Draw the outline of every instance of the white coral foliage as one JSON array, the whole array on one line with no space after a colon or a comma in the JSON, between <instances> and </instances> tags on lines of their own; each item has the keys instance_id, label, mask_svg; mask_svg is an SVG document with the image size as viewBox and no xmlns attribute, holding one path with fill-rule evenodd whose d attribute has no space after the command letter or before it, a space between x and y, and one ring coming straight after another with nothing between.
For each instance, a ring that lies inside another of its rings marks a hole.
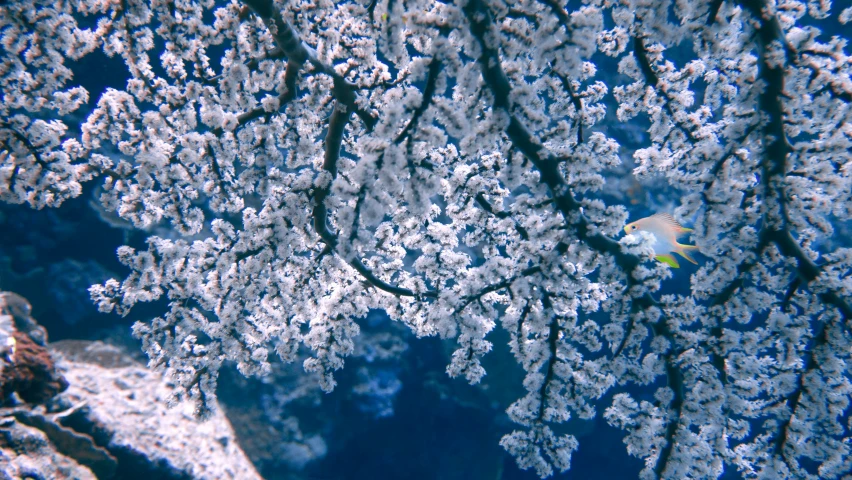
<instances>
[{"instance_id":1,"label":"white coral foliage","mask_svg":"<svg viewBox=\"0 0 852 480\"><path fill-rule=\"evenodd\" d=\"M625 433L626 450L646 462L643 478L715 478L732 468L746 478L843 478L852 468L850 357L852 353L852 251L843 232L852 214L852 71L846 38L820 33L818 19L851 20L850 9L819 2L759 0L571 2L521 0L371 1L185 0L65 1L21 0L0 5L0 200L43 208L80 195L85 182L99 182L102 206L142 229L170 223L175 235L150 238L146 250L119 249L119 258L133 273L90 289L101 310L128 314L137 303L166 299L169 310L134 327L153 363L171 372L186 397L210 406L220 365L233 361L245 375L267 375L274 360L293 361L308 350L305 366L330 391L368 311L380 308L421 336L437 335L458 343L447 372L476 384L486 373L480 360L491 351L493 330L508 330L511 350L526 373L523 395L507 411L519 427L500 442L520 463L544 476L568 469L578 442L564 422L602 416ZM704 262L678 295L657 293L672 272L655 262L642 238L615 240L626 220L626 208L604 204L599 193L609 170L621 164L621 146L608 133L617 124L645 130L634 158L636 176L663 178L682 194L675 214L691 223ZM126 87L90 93L74 82L77 60L98 49L126 64ZM633 384L655 390L654 398L635 398L620 388Z\"/></svg>"}]
</instances>

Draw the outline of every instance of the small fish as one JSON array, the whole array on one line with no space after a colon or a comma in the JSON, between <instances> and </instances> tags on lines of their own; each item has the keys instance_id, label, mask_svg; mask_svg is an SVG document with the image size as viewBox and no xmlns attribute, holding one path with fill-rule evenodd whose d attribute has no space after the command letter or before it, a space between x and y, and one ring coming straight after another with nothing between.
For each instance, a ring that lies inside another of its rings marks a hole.
<instances>
[{"instance_id":1,"label":"small fish","mask_svg":"<svg viewBox=\"0 0 852 480\"><path fill-rule=\"evenodd\" d=\"M693 245L685 245L677 242L677 238L693 230L682 226L668 213L658 213L628 224L623 229L628 235L640 231L646 231L654 235L656 241L653 246L656 260L675 268L679 268L679 264L672 253L677 253L692 263L698 264L690 255L688 251L698 251L698 247Z\"/></svg>"}]
</instances>

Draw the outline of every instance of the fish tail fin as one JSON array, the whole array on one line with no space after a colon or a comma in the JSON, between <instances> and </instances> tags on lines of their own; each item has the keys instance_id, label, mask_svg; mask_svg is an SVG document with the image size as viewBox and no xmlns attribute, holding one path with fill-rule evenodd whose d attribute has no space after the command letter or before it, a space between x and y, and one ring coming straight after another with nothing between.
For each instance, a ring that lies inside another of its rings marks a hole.
<instances>
[{"instance_id":1,"label":"fish tail fin","mask_svg":"<svg viewBox=\"0 0 852 480\"><path fill-rule=\"evenodd\" d=\"M680 255L690 262L697 265L698 263L690 254L691 251L700 252L697 246L692 245L676 244L677 248L675 251Z\"/></svg>"},{"instance_id":2,"label":"fish tail fin","mask_svg":"<svg viewBox=\"0 0 852 480\"><path fill-rule=\"evenodd\" d=\"M690 228L680 227L677 231L677 235L679 236L684 235L693 231L694 230Z\"/></svg>"},{"instance_id":3,"label":"fish tail fin","mask_svg":"<svg viewBox=\"0 0 852 480\"><path fill-rule=\"evenodd\" d=\"M676 259L672 254L667 253L665 254L659 254L654 256L656 260L666 264L673 268L679 268L679 264Z\"/></svg>"}]
</instances>

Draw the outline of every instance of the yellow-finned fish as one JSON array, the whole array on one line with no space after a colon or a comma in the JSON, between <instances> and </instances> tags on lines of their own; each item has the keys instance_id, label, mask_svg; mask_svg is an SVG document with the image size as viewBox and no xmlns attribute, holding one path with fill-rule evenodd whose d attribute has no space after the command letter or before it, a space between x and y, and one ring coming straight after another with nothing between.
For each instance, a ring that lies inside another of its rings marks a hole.
<instances>
[{"instance_id":1,"label":"yellow-finned fish","mask_svg":"<svg viewBox=\"0 0 852 480\"><path fill-rule=\"evenodd\" d=\"M698 264L690 255L688 251L698 251L698 247L693 245L685 245L677 242L677 238L693 230L682 226L668 213L658 213L628 224L624 227L624 231L629 234L635 233L639 231L646 231L654 235L656 241L653 246L656 259L674 268L679 268L679 264L672 253L677 253L692 263Z\"/></svg>"}]
</instances>

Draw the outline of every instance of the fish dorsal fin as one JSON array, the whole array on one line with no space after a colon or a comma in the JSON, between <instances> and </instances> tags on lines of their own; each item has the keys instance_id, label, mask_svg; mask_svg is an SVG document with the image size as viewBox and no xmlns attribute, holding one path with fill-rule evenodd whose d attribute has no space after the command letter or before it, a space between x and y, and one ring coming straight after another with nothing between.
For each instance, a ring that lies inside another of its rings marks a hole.
<instances>
[{"instance_id":1,"label":"fish dorsal fin","mask_svg":"<svg viewBox=\"0 0 852 480\"><path fill-rule=\"evenodd\" d=\"M682 226L671 214L667 213L656 213L650 217L661 221L674 228L678 232L685 230Z\"/></svg>"}]
</instances>

